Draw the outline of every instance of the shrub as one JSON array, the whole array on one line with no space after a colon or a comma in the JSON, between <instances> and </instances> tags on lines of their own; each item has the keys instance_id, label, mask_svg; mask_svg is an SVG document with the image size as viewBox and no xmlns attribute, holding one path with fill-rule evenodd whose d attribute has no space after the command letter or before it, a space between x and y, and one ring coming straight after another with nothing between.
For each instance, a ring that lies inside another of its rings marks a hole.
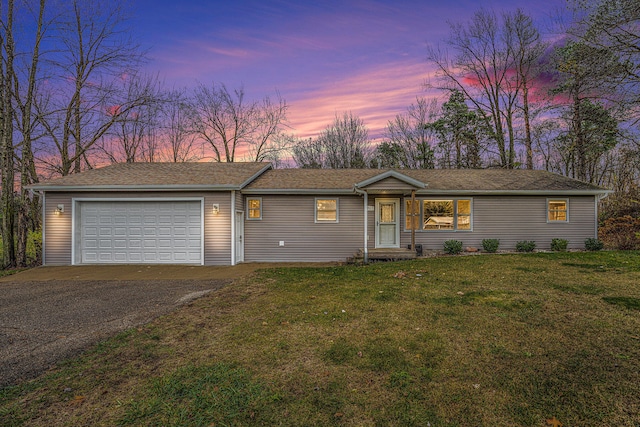
<instances>
[{"instance_id":1,"label":"shrub","mask_svg":"<svg viewBox=\"0 0 640 427\"><path fill-rule=\"evenodd\" d=\"M483 249L487 252L489 253L493 253L497 252L499 245L499 239L483 239L482 244Z\"/></svg>"},{"instance_id":2,"label":"shrub","mask_svg":"<svg viewBox=\"0 0 640 427\"><path fill-rule=\"evenodd\" d=\"M553 238L551 242L551 250L554 251L567 251L568 241L569 240L557 238Z\"/></svg>"},{"instance_id":3,"label":"shrub","mask_svg":"<svg viewBox=\"0 0 640 427\"><path fill-rule=\"evenodd\" d=\"M461 241L455 240L448 240L444 242L444 249L445 253L455 255L453 254L458 254L462 252L462 247L463 245Z\"/></svg>"},{"instance_id":4,"label":"shrub","mask_svg":"<svg viewBox=\"0 0 640 427\"><path fill-rule=\"evenodd\" d=\"M516 243L516 250L519 252L532 252L534 251L536 247L536 243L533 241L520 241Z\"/></svg>"},{"instance_id":5,"label":"shrub","mask_svg":"<svg viewBox=\"0 0 640 427\"><path fill-rule=\"evenodd\" d=\"M27 239L27 245L26 249L27 253L27 261L28 265L33 266L40 265L42 260L42 230L37 230L35 231L29 231Z\"/></svg>"},{"instance_id":6,"label":"shrub","mask_svg":"<svg viewBox=\"0 0 640 427\"><path fill-rule=\"evenodd\" d=\"M629 216L622 216L624 217L611 218L605 221L599 232L599 236L605 247L612 249L625 250L636 250L640 249L640 218L636 218Z\"/></svg>"},{"instance_id":7,"label":"shrub","mask_svg":"<svg viewBox=\"0 0 640 427\"><path fill-rule=\"evenodd\" d=\"M589 238L585 239L585 249L588 251L597 251L602 250L604 246L603 242L598 239L594 238Z\"/></svg>"}]
</instances>

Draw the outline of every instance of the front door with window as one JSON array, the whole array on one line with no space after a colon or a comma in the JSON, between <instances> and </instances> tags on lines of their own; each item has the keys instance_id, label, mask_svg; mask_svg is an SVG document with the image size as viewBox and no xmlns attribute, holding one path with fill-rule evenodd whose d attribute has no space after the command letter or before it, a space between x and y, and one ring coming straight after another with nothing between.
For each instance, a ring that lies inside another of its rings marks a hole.
<instances>
[{"instance_id":1,"label":"front door with window","mask_svg":"<svg viewBox=\"0 0 640 427\"><path fill-rule=\"evenodd\" d=\"M398 248L400 237L399 207L400 199L376 199L375 209L376 219L376 248Z\"/></svg>"}]
</instances>

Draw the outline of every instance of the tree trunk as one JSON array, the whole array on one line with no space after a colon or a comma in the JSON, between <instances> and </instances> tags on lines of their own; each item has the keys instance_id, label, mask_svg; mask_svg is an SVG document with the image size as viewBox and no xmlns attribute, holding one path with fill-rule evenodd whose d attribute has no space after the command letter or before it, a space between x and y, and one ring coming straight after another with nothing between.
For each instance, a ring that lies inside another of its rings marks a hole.
<instances>
[{"instance_id":1,"label":"tree trunk","mask_svg":"<svg viewBox=\"0 0 640 427\"><path fill-rule=\"evenodd\" d=\"M13 25L13 13L14 5L13 0L9 0L7 7L7 21L5 27L5 38L2 43L5 55L4 61L5 65L1 78L2 93L0 97L2 121L2 162L0 166L2 170L2 194L1 198L2 214L3 267L7 268L16 267L15 246L15 199L14 195L15 175L15 169L13 139L13 123L12 92L14 49L12 33Z\"/></svg>"},{"instance_id":2,"label":"tree trunk","mask_svg":"<svg viewBox=\"0 0 640 427\"><path fill-rule=\"evenodd\" d=\"M526 161L526 168L532 171L533 167L533 157L532 142L530 122L529 102L528 95L528 83L526 79L526 76L522 75L523 101L523 111L525 130L525 139Z\"/></svg>"},{"instance_id":3,"label":"tree trunk","mask_svg":"<svg viewBox=\"0 0 640 427\"><path fill-rule=\"evenodd\" d=\"M45 0L40 0L39 12L32 60L28 78L27 91L25 95L24 102L20 102L21 94L16 90L15 95L21 109L21 116L20 131L22 136L21 161L21 191L19 203L17 235L17 266L27 266L27 244L29 231L35 231L40 225L39 198L35 195L32 199L26 187L38 180L32 148L32 111L35 94L35 89L39 59L39 49L42 33Z\"/></svg>"}]
</instances>

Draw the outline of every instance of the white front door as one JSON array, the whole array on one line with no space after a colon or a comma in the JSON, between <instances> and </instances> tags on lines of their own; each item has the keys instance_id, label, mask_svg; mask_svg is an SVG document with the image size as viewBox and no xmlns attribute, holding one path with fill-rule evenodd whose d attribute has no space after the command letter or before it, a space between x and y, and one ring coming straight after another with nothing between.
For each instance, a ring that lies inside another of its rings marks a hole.
<instances>
[{"instance_id":1,"label":"white front door","mask_svg":"<svg viewBox=\"0 0 640 427\"><path fill-rule=\"evenodd\" d=\"M399 224L400 226L399 215L399 199L376 199L375 207L376 223L376 248L399 248L400 233Z\"/></svg>"},{"instance_id":2,"label":"white front door","mask_svg":"<svg viewBox=\"0 0 640 427\"><path fill-rule=\"evenodd\" d=\"M235 228L236 226L235 247L235 259L236 263L244 262L244 212L237 211L236 214L236 221Z\"/></svg>"}]
</instances>

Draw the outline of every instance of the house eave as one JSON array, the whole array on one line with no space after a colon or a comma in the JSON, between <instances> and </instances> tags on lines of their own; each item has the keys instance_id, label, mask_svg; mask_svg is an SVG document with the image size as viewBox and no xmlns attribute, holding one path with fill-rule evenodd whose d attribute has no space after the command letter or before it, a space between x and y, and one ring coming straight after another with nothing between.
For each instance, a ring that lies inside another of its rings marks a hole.
<instances>
[{"instance_id":1,"label":"house eave","mask_svg":"<svg viewBox=\"0 0 640 427\"><path fill-rule=\"evenodd\" d=\"M575 196L587 196L606 195L613 192L610 190L542 190L441 190L426 189L416 191L416 196L437 195L474 195L478 196L485 195L505 195L528 196L558 196L562 195Z\"/></svg>"},{"instance_id":2,"label":"house eave","mask_svg":"<svg viewBox=\"0 0 640 427\"><path fill-rule=\"evenodd\" d=\"M80 191L101 192L124 191L138 192L151 191L159 192L162 191L226 191L239 190L240 186L218 185L129 185L63 185L59 186L53 185L46 185L40 186L36 184L28 187L30 190L44 192L50 191L59 192L76 192Z\"/></svg>"},{"instance_id":3,"label":"house eave","mask_svg":"<svg viewBox=\"0 0 640 427\"><path fill-rule=\"evenodd\" d=\"M264 195L268 194L279 195L306 195L317 194L344 195L353 195L354 193L353 189L283 189L249 189L251 188L241 190L242 194L251 195Z\"/></svg>"}]
</instances>

